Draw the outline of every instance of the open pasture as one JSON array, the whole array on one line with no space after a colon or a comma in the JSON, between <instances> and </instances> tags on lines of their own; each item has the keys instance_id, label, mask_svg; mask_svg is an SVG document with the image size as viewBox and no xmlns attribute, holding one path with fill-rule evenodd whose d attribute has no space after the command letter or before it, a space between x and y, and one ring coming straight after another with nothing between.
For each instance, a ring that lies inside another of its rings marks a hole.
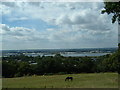
<instances>
[{"instance_id":1,"label":"open pasture","mask_svg":"<svg viewBox=\"0 0 120 90\"><path fill-rule=\"evenodd\" d=\"M2 83L2 87L5 88L117 88L118 86L118 74L116 73L90 73L88 74L73 74L59 75L39 76L32 76L26 77L10 78L3 78L2 81L3 81ZM65 81L65 78L69 76L69 77L73 77L73 81Z\"/></svg>"}]
</instances>

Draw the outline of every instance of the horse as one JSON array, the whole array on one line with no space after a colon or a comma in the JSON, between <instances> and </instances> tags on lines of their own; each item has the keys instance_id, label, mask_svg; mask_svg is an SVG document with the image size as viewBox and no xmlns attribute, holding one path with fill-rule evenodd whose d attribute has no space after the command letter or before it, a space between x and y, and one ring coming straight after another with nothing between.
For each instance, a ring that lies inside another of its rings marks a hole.
<instances>
[{"instance_id":1,"label":"horse","mask_svg":"<svg viewBox=\"0 0 120 90\"><path fill-rule=\"evenodd\" d=\"M69 80L67 81L71 80L72 82L73 78L74 77L66 77L65 81L66 81Z\"/></svg>"}]
</instances>

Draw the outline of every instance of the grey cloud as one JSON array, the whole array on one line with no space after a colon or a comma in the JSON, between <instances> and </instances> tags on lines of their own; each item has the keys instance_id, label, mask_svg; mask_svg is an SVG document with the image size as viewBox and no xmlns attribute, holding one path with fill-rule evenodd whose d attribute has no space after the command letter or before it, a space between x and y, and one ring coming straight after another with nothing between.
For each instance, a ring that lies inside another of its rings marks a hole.
<instances>
[{"instance_id":1,"label":"grey cloud","mask_svg":"<svg viewBox=\"0 0 120 90\"><path fill-rule=\"evenodd\" d=\"M23 36L28 34L32 34L32 30L26 28L20 27L15 27L11 28L8 26L4 24L1 24L0 26L2 29L3 34L5 35L14 36L14 35L17 36Z\"/></svg>"},{"instance_id":2,"label":"grey cloud","mask_svg":"<svg viewBox=\"0 0 120 90\"><path fill-rule=\"evenodd\" d=\"M44 8L46 8L40 3L42 2L28 2L29 5L39 7L43 9Z\"/></svg>"},{"instance_id":3,"label":"grey cloud","mask_svg":"<svg viewBox=\"0 0 120 90\"><path fill-rule=\"evenodd\" d=\"M73 13L67 15L63 15L56 19L57 26L58 25L64 25L62 26L66 25L70 25L69 26L73 25L74 27L74 25L81 26L81 28L92 30L103 30L101 31L105 30L109 30L111 27L112 26L109 18L112 18L107 16L108 15L104 16L106 15L101 15L101 10L97 11L93 11L88 9L88 11L86 8L86 11L82 10L82 12L75 13L71 14Z\"/></svg>"},{"instance_id":4,"label":"grey cloud","mask_svg":"<svg viewBox=\"0 0 120 90\"><path fill-rule=\"evenodd\" d=\"M72 9L73 8L77 10L84 9L88 8L94 10L98 10L104 7L104 4L100 2L68 2L70 3L66 3L66 7Z\"/></svg>"},{"instance_id":5,"label":"grey cloud","mask_svg":"<svg viewBox=\"0 0 120 90\"><path fill-rule=\"evenodd\" d=\"M16 6L15 2L2 2L3 5L10 7L15 7Z\"/></svg>"},{"instance_id":6,"label":"grey cloud","mask_svg":"<svg viewBox=\"0 0 120 90\"><path fill-rule=\"evenodd\" d=\"M72 24L71 20L70 20L69 16L65 15L60 16L56 21L56 24L59 25L63 24L62 25L68 24Z\"/></svg>"},{"instance_id":7,"label":"grey cloud","mask_svg":"<svg viewBox=\"0 0 120 90\"><path fill-rule=\"evenodd\" d=\"M28 4L38 6L40 6L41 2L28 2Z\"/></svg>"},{"instance_id":8,"label":"grey cloud","mask_svg":"<svg viewBox=\"0 0 120 90\"><path fill-rule=\"evenodd\" d=\"M43 5L45 4L40 5L45 7L45 9L43 10L38 7L39 5L40 4L34 3L33 4L32 2L31 7L25 8L25 11L20 11L20 14L24 16L24 15L29 17L33 19L41 19L50 25L56 25L60 28L58 29L46 31L45 29L44 33L36 30L29 29L17 27L18 28L12 28L6 27L5 32L7 36L9 34L7 33L8 31L10 36L11 34L11 42L13 38L15 43L17 40L21 40L19 42L25 41L27 43L24 45L28 46L32 47L33 46L31 46L27 44L36 43L33 47L37 47L41 48L40 47L44 48L44 45L47 49L47 47L52 48L57 47L55 48L63 47L67 48L67 46L70 47L86 47L109 46L115 46L116 42L116 35L113 28L111 27L116 27L111 24L111 20L109 16L105 15L101 15L100 10L101 12L102 6L101 8L102 4L100 4L100 7L97 3L93 5L92 3L57 3L59 4L54 6L54 5L50 3ZM7 39L10 39L5 36L3 36ZM37 7L32 7L32 4L33 5ZM18 11L19 13L19 8ZM112 41L112 45L111 43Z\"/></svg>"},{"instance_id":9,"label":"grey cloud","mask_svg":"<svg viewBox=\"0 0 120 90\"><path fill-rule=\"evenodd\" d=\"M3 37L3 41L4 39L5 41L10 39L11 37L11 41L15 40L19 40L24 41L24 40L29 42L32 41L40 41L38 40L43 41L45 40L46 41L49 39L45 38L45 37L49 36L44 34L45 33L40 34L42 33L35 30L27 28L21 27L11 27L11 28L8 26L4 24L1 24L0 26L2 29L2 33L1 32L0 34L2 34Z\"/></svg>"},{"instance_id":10,"label":"grey cloud","mask_svg":"<svg viewBox=\"0 0 120 90\"><path fill-rule=\"evenodd\" d=\"M9 26L7 26L4 24L0 24L0 28L5 31L10 31L10 30Z\"/></svg>"}]
</instances>

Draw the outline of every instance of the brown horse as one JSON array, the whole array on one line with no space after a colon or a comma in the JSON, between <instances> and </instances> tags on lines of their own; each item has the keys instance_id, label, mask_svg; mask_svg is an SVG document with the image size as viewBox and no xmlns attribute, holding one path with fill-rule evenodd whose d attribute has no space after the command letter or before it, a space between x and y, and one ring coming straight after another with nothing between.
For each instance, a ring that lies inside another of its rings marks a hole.
<instances>
[{"instance_id":1,"label":"brown horse","mask_svg":"<svg viewBox=\"0 0 120 90\"><path fill-rule=\"evenodd\" d=\"M73 78L74 77L66 77L65 81L67 81L71 80L72 82Z\"/></svg>"}]
</instances>

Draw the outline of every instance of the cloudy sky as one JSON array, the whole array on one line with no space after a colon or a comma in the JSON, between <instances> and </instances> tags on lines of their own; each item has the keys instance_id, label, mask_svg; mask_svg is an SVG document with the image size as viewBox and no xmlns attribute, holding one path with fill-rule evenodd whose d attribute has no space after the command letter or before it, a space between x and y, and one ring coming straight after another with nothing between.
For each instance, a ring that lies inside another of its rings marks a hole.
<instances>
[{"instance_id":1,"label":"cloudy sky","mask_svg":"<svg viewBox=\"0 0 120 90\"><path fill-rule=\"evenodd\" d=\"M104 2L2 2L0 5L0 9L2 13L0 13L1 18L0 31L0 36L2 36L0 40L0 44L2 47L2 49L51 49L72 48L94 48L113 47L117 47L118 39L118 28L117 23L113 24L111 22L111 15L108 16L107 14L101 14L101 10L102 10L104 6Z\"/></svg>"}]
</instances>

